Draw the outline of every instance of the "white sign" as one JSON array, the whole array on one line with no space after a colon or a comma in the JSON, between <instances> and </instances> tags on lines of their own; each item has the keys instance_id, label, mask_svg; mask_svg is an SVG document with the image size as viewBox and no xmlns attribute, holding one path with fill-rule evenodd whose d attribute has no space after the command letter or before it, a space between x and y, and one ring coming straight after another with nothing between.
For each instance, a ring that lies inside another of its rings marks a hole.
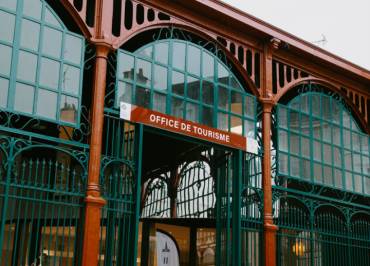
<instances>
[{"instance_id":1,"label":"white sign","mask_svg":"<svg viewBox=\"0 0 370 266\"><path fill-rule=\"evenodd\" d=\"M131 104L123 102L120 102L120 118L126 120L130 121L131 117Z\"/></svg>"},{"instance_id":2,"label":"white sign","mask_svg":"<svg viewBox=\"0 0 370 266\"><path fill-rule=\"evenodd\" d=\"M156 238L157 260L157 265L160 266L179 266L179 255L177 247L174 241L171 237L164 233L157 231L156 234Z\"/></svg>"},{"instance_id":3,"label":"white sign","mask_svg":"<svg viewBox=\"0 0 370 266\"><path fill-rule=\"evenodd\" d=\"M256 139L247 137L247 142L246 140L247 146L247 147L246 151L250 153L257 154L258 154L258 143Z\"/></svg>"}]
</instances>

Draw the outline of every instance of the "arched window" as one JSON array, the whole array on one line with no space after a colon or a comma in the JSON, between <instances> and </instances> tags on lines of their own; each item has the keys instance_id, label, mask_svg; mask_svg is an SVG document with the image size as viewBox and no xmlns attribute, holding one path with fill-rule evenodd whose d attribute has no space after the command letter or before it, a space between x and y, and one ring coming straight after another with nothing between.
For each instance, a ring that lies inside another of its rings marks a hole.
<instances>
[{"instance_id":1,"label":"arched window","mask_svg":"<svg viewBox=\"0 0 370 266\"><path fill-rule=\"evenodd\" d=\"M132 53L122 50L118 50L118 58L116 88L116 108L121 101L131 103L208 126L250 137L254 137L255 131L256 100L254 96L247 94L230 69L215 55L203 47L187 41L174 39L163 39L149 44Z\"/></svg>"},{"instance_id":2,"label":"arched window","mask_svg":"<svg viewBox=\"0 0 370 266\"><path fill-rule=\"evenodd\" d=\"M84 44L84 38L74 33L70 32L44 0L5 0L0 2L0 50L0 109L63 124L77 125L79 116L83 70Z\"/></svg>"},{"instance_id":3,"label":"arched window","mask_svg":"<svg viewBox=\"0 0 370 266\"><path fill-rule=\"evenodd\" d=\"M355 120L344 104L336 98L322 92L309 91L301 94L285 105L280 104L277 109L278 141L278 159L279 165L278 169L279 175L295 178L335 188L362 194L370 194L370 164L369 135L362 133Z\"/></svg>"}]
</instances>

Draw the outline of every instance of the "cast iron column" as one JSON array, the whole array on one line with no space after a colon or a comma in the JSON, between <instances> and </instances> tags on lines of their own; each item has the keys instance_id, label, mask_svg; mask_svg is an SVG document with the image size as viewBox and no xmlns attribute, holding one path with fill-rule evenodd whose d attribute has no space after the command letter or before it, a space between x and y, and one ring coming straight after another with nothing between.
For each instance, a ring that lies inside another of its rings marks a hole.
<instances>
[{"instance_id":1,"label":"cast iron column","mask_svg":"<svg viewBox=\"0 0 370 266\"><path fill-rule=\"evenodd\" d=\"M276 266L276 231L278 230L277 226L273 224L272 199L272 184L271 180L272 178L271 174L272 170L271 163L271 135L272 113L272 109L274 105L272 90L272 48L276 49L279 47L280 41L276 39L272 39L269 43L265 44L262 65L262 71L263 75L262 82L262 96L260 100L262 104L263 113L262 116L262 128L263 150L262 171L263 185L263 193L264 219L263 224L264 232L263 239L264 243L263 247L264 253L264 265L269 266Z\"/></svg>"},{"instance_id":2,"label":"cast iron column","mask_svg":"<svg viewBox=\"0 0 370 266\"><path fill-rule=\"evenodd\" d=\"M90 266L97 265L98 261L100 236L100 230L101 210L106 202L101 196L99 182L102 144L102 138L104 115L104 101L106 82L107 59L110 49L111 48L104 44L96 44L96 58L93 81L94 79L93 98L91 112L91 126L90 151L88 173L88 180L87 191L85 200L84 233L83 243L82 262L82 266Z\"/></svg>"}]
</instances>

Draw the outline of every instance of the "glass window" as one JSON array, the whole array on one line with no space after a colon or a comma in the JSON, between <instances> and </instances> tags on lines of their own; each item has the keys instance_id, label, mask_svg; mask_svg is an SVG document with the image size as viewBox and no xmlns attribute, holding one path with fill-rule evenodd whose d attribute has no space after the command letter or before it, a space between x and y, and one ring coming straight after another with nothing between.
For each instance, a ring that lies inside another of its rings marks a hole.
<instances>
[{"instance_id":1,"label":"glass window","mask_svg":"<svg viewBox=\"0 0 370 266\"><path fill-rule=\"evenodd\" d=\"M82 51L82 42L81 38L68 34L66 34L64 52L63 52L65 60L78 65L81 63Z\"/></svg>"},{"instance_id":2,"label":"glass window","mask_svg":"<svg viewBox=\"0 0 370 266\"><path fill-rule=\"evenodd\" d=\"M154 75L153 80L154 78L154 83L153 85L155 89L162 90L167 90L167 68L158 65L154 65Z\"/></svg>"},{"instance_id":3,"label":"glass window","mask_svg":"<svg viewBox=\"0 0 370 266\"><path fill-rule=\"evenodd\" d=\"M173 116L182 118L184 113L184 103L182 99L177 98L173 97L171 103L171 113Z\"/></svg>"},{"instance_id":4,"label":"glass window","mask_svg":"<svg viewBox=\"0 0 370 266\"><path fill-rule=\"evenodd\" d=\"M231 91L231 110L229 110L233 113L241 115L243 114L242 98L242 94L237 92Z\"/></svg>"},{"instance_id":5,"label":"glass window","mask_svg":"<svg viewBox=\"0 0 370 266\"><path fill-rule=\"evenodd\" d=\"M166 111L166 96L165 94L157 93L155 92L153 96L153 110L163 113L167 112Z\"/></svg>"},{"instance_id":6,"label":"glass window","mask_svg":"<svg viewBox=\"0 0 370 266\"><path fill-rule=\"evenodd\" d=\"M153 54L153 47L151 46L149 46L144 49L140 50L138 54L141 56L149 58L152 58Z\"/></svg>"},{"instance_id":7,"label":"glass window","mask_svg":"<svg viewBox=\"0 0 370 266\"><path fill-rule=\"evenodd\" d=\"M228 115L226 113L220 112L218 113L217 124L217 128L221 130L228 131Z\"/></svg>"},{"instance_id":8,"label":"glass window","mask_svg":"<svg viewBox=\"0 0 370 266\"><path fill-rule=\"evenodd\" d=\"M70 96L63 95L60 99L60 120L66 122L74 124L77 123L78 105L79 107L78 99Z\"/></svg>"},{"instance_id":9,"label":"glass window","mask_svg":"<svg viewBox=\"0 0 370 266\"><path fill-rule=\"evenodd\" d=\"M203 71L202 75L204 79L205 78L212 80L214 76L214 60L213 56L212 56L207 52L203 52L203 59L202 63L203 67Z\"/></svg>"},{"instance_id":10,"label":"glass window","mask_svg":"<svg viewBox=\"0 0 370 266\"><path fill-rule=\"evenodd\" d=\"M226 88L222 86L219 86L218 89L218 108L226 110L228 110L229 102L229 90Z\"/></svg>"},{"instance_id":11,"label":"glass window","mask_svg":"<svg viewBox=\"0 0 370 266\"><path fill-rule=\"evenodd\" d=\"M199 106L196 104L192 104L194 103L187 102L186 105L186 119L195 122L199 122Z\"/></svg>"},{"instance_id":12,"label":"glass window","mask_svg":"<svg viewBox=\"0 0 370 266\"><path fill-rule=\"evenodd\" d=\"M21 41L21 47L27 48L37 52L39 44L40 24L31 21L26 19L22 20Z\"/></svg>"},{"instance_id":13,"label":"glass window","mask_svg":"<svg viewBox=\"0 0 370 266\"><path fill-rule=\"evenodd\" d=\"M151 81L151 63L147 61L139 59L137 61L136 80L137 83L140 84L149 86Z\"/></svg>"},{"instance_id":14,"label":"glass window","mask_svg":"<svg viewBox=\"0 0 370 266\"><path fill-rule=\"evenodd\" d=\"M187 97L191 98L189 99L199 100L200 92L200 83L199 79L198 79L188 76L187 79Z\"/></svg>"},{"instance_id":15,"label":"glass window","mask_svg":"<svg viewBox=\"0 0 370 266\"><path fill-rule=\"evenodd\" d=\"M208 126L213 127L214 127L213 118L213 108L208 107L204 106L202 108L202 123Z\"/></svg>"},{"instance_id":16,"label":"glass window","mask_svg":"<svg viewBox=\"0 0 370 266\"><path fill-rule=\"evenodd\" d=\"M12 50L10 47L3 45L0 44L0 59L1 57L0 64L0 74L7 76L11 75L10 74L11 62L12 54Z\"/></svg>"},{"instance_id":17,"label":"glass window","mask_svg":"<svg viewBox=\"0 0 370 266\"><path fill-rule=\"evenodd\" d=\"M37 62L37 56L34 54L27 52L21 51L19 52L18 63L17 78L21 80L30 82L35 83L36 76Z\"/></svg>"},{"instance_id":18,"label":"glass window","mask_svg":"<svg viewBox=\"0 0 370 266\"><path fill-rule=\"evenodd\" d=\"M32 18L40 20L41 18L41 16L42 4L40 0L27 0L23 2L23 11L24 15L32 17Z\"/></svg>"},{"instance_id":19,"label":"glass window","mask_svg":"<svg viewBox=\"0 0 370 266\"><path fill-rule=\"evenodd\" d=\"M2 108L6 108L7 106L8 91L9 81L7 79L1 78L0 79L0 107Z\"/></svg>"},{"instance_id":20,"label":"glass window","mask_svg":"<svg viewBox=\"0 0 370 266\"><path fill-rule=\"evenodd\" d=\"M62 42L62 33L59 31L48 27L44 27L44 33L42 50L44 54L55 57L59 58L60 57Z\"/></svg>"},{"instance_id":21,"label":"glass window","mask_svg":"<svg viewBox=\"0 0 370 266\"><path fill-rule=\"evenodd\" d=\"M245 120L244 123L244 127L245 135L246 137L255 138L255 124L254 120Z\"/></svg>"},{"instance_id":22,"label":"glass window","mask_svg":"<svg viewBox=\"0 0 370 266\"><path fill-rule=\"evenodd\" d=\"M218 72L218 82L223 84L228 85L229 81L228 79L229 77L229 73L228 69L227 69L220 63L217 64Z\"/></svg>"},{"instance_id":23,"label":"glass window","mask_svg":"<svg viewBox=\"0 0 370 266\"><path fill-rule=\"evenodd\" d=\"M189 45L188 48L188 54L187 58L188 70L189 72L195 75L200 76L200 65L201 53L200 49L191 45Z\"/></svg>"},{"instance_id":24,"label":"glass window","mask_svg":"<svg viewBox=\"0 0 370 266\"><path fill-rule=\"evenodd\" d=\"M184 43L174 42L173 45L173 54L172 52L173 60L173 67L181 70L185 70L185 51L186 47Z\"/></svg>"},{"instance_id":25,"label":"glass window","mask_svg":"<svg viewBox=\"0 0 370 266\"><path fill-rule=\"evenodd\" d=\"M143 107L148 108L149 108L150 98L150 90L146 88L138 86L136 88L136 104Z\"/></svg>"},{"instance_id":26,"label":"glass window","mask_svg":"<svg viewBox=\"0 0 370 266\"><path fill-rule=\"evenodd\" d=\"M49 9L50 8L46 8L45 11L45 22L54 26L59 27L57 28L62 28L62 26L58 19L55 16Z\"/></svg>"},{"instance_id":27,"label":"glass window","mask_svg":"<svg viewBox=\"0 0 370 266\"><path fill-rule=\"evenodd\" d=\"M164 64L168 64L168 43L164 43L164 42L155 45L155 60L159 62Z\"/></svg>"},{"instance_id":28,"label":"glass window","mask_svg":"<svg viewBox=\"0 0 370 266\"><path fill-rule=\"evenodd\" d=\"M0 3L0 7L2 7L15 11L17 4L17 0L1 0ZM3 25L5 24L0 24Z\"/></svg>"},{"instance_id":29,"label":"glass window","mask_svg":"<svg viewBox=\"0 0 370 266\"><path fill-rule=\"evenodd\" d=\"M255 111L256 107L255 98L251 97L247 95L247 96L244 97L245 101L245 105L244 112L245 110L245 115L249 117L254 118L255 114ZM281 122L283 122L282 120Z\"/></svg>"},{"instance_id":30,"label":"glass window","mask_svg":"<svg viewBox=\"0 0 370 266\"><path fill-rule=\"evenodd\" d=\"M119 60L118 69L118 78L121 79L126 79L133 80L134 78L134 57L130 55L123 53L119 53L118 60Z\"/></svg>"},{"instance_id":31,"label":"glass window","mask_svg":"<svg viewBox=\"0 0 370 266\"><path fill-rule=\"evenodd\" d=\"M17 111L28 113L32 113L33 112L34 92L34 87L20 83L16 83L15 97L14 108Z\"/></svg>"},{"instance_id":32,"label":"glass window","mask_svg":"<svg viewBox=\"0 0 370 266\"><path fill-rule=\"evenodd\" d=\"M288 151L288 136L287 132L283 130L279 130L279 134L278 138L279 142L279 150L284 151Z\"/></svg>"},{"instance_id":33,"label":"glass window","mask_svg":"<svg viewBox=\"0 0 370 266\"><path fill-rule=\"evenodd\" d=\"M57 99L57 94L54 92L49 91L40 89L39 91L38 89L37 104L37 114L41 116L53 119L56 119Z\"/></svg>"},{"instance_id":34,"label":"glass window","mask_svg":"<svg viewBox=\"0 0 370 266\"><path fill-rule=\"evenodd\" d=\"M0 40L5 41L11 43L13 43L13 39L15 24L15 16L6 12L4 12L0 10L0 25L2 25L0 28ZM1 2L0 0L0 4L1 6Z\"/></svg>"},{"instance_id":35,"label":"glass window","mask_svg":"<svg viewBox=\"0 0 370 266\"><path fill-rule=\"evenodd\" d=\"M241 135L243 134L243 123L241 118L240 117L232 116L230 118L230 123L231 123L230 127L230 131L236 134Z\"/></svg>"},{"instance_id":36,"label":"glass window","mask_svg":"<svg viewBox=\"0 0 370 266\"><path fill-rule=\"evenodd\" d=\"M183 74L179 72L173 71L172 74L172 92L181 96L184 96L185 84L185 78L184 74Z\"/></svg>"},{"instance_id":37,"label":"glass window","mask_svg":"<svg viewBox=\"0 0 370 266\"><path fill-rule=\"evenodd\" d=\"M213 105L214 101L214 90L213 83L207 81L203 81L202 84L202 92L203 96L202 99L204 103L208 104Z\"/></svg>"},{"instance_id":38,"label":"glass window","mask_svg":"<svg viewBox=\"0 0 370 266\"><path fill-rule=\"evenodd\" d=\"M40 85L45 86L49 88L56 89L58 88L59 79L60 63L56 61L46 58L42 58L41 61L40 81ZM79 77L78 75L77 79L77 81Z\"/></svg>"},{"instance_id":39,"label":"glass window","mask_svg":"<svg viewBox=\"0 0 370 266\"><path fill-rule=\"evenodd\" d=\"M133 88L132 84L125 82L119 82L118 85L118 90L117 101L116 105L119 106L120 102L132 103L132 96Z\"/></svg>"}]
</instances>

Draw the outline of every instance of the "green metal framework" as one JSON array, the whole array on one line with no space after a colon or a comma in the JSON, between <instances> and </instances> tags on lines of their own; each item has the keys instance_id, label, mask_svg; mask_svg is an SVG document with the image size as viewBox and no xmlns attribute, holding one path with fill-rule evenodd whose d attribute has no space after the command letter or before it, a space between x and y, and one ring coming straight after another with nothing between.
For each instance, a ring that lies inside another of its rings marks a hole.
<instances>
[{"instance_id":1,"label":"green metal framework","mask_svg":"<svg viewBox=\"0 0 370 266\"><path fill-rule=\"evenodd\" d=\"M185 40L173 39L162 39L149 44L132 53L122 50L118 50L115 106L118 107L120 101L128 102L164 113L220 129L251 137L255 135L256 98L246 92L229 68L219 57L203 47Z\"/></svg>"},{"instance_id":2,"label":"green metal framework","mask_svg":"<svg viewBox=\"0 0 370 266\"><path fill-rule=\"evenodd\" d=\"M314 84L308 83L297 88L297 96L285 104L279 104L276 109L277 163L273 196L274 200L274 216L275 222L279 227L278 235L277 256L279 265L368 265L370 261L370 214L369 195L370 189L369 136L361 132L350 110L339 95L331 93L327 88Z\"/></svg>"},{"instance_id":3,"label":"green metal framework","mask_svg":"<svg viewBox=\"0 0 370 266\"><path fill-rule=\"evenodd\" d=\"M7 25L0 28L0 55L1 59L0 70L0 109L27 116L37 117L43 120L76 127L80 124L82 84L85 42L83 37L69 31L63 23L44 0L17 0L12 1L0 1L0 25Z\"/></svg>"}]
</instances>

